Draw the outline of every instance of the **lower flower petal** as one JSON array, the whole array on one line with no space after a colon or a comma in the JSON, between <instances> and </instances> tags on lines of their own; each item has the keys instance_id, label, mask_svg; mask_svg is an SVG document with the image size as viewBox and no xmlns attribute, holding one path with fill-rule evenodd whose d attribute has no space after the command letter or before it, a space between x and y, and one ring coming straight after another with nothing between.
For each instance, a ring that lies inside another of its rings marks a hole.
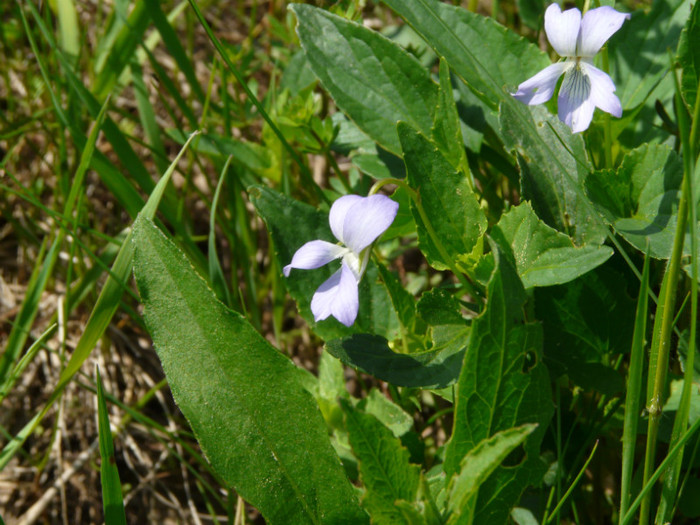
<instances>
[{"instance_id":1,"label":"lower flower petal","mask_svg":"<svg viewBox=\"0 0 700 525\"><path fill-rule=\"evenodd\" d=\"M294 255L290 264L285 266L283 269L284 276L288 276L292 268L303 269L313 269L321 267L335 259L341 257L348 249L322 240L314 240L306 243L297 250Z\"/></svg>"},{"instance_id":2,"label":"lower flower petal","mask_svg":"<svg viewBox=\"0 0 700 525\"><path fill-rule=\"evenodd\" d=\"M512 94L513 97L522 102L529 105L534 105L541 104L548 101L552 96L559 78L570 65L565 62L558 62L547 67L529 79L520 84L516 93Z\"/></svg>"},{"instance_id":3,"label":"lower flower petal","mask_svg":"<svg viewBox=\"0 0 700 525\"><path fill-rule=\"evenodd\" d=\"M326 319L331 315L344 325L349 327L354 323L359 309L358 282L353 273L346 264L342 264L341 269L337 271L318 288L311 301L311 309L317 322Z\"/></svg>"},{"instance_id":4,"label":"lower flower petal","mask_svg":"<svg viewBox=\"0 0 700 525\"><path fill-rule=\"evenodd\" d=\"M571 128L572 132L576 133L586 130L589 126L594 112L595 106L591 99L591 81L579 63L567 72L560 88L558 99L558 114L561 121Z\"/></svg>"},{"instance_id":5,"label":"lower flower petal","mask_svg":"<svg viewBox=\"0 0 700 525\"><path fill-rule=\"evenodd\" d=\"M622 107L619 99L614 93L616 88L612 80L608 74L590 64L581 64L589 78L591 86L590 99L595 106L608 113L619 118L622 114Z\"/></svg>"}]
</instances>

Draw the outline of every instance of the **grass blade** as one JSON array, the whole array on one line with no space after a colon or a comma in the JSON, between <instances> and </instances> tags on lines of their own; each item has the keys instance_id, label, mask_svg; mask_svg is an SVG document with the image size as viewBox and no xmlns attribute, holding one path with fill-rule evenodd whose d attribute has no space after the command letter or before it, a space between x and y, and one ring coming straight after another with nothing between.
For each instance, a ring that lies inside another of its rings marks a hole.
<instances>
[{"instance_id":1,"label":"grass blade","mask_svg":"<svg viewBox=\"0 0 700 525\"><path fill-rule=\"evenodd\" d=\"M96 379L98 410L99 447L101 459L100 471L101 477L104 520L106 525L126 525L126 520L120 479L116 463L110 424L99 367L96 367Z\"/></svg>"}]
</instances>

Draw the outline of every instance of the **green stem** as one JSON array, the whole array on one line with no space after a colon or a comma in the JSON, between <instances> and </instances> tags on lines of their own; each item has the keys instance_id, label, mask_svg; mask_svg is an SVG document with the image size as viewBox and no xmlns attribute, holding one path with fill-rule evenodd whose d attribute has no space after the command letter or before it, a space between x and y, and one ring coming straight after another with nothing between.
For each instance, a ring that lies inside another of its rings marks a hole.
<instances>
[{"instance_id":1,"label":"green stem","mask_svg":"<svg viewBox=\"0 0 700 525\"><path fill-rule=\"evenodd\" d=\"M693 136L697 134L700 117L700 97L697 97L691 131L688 133L688 124L678 85L676 85L676 105L678 109L679 128L681 135L684 165L684 185L683 189L689 203L688 210L688 220L690 224L691 259L691 320L687 359L685 365L684 380L679 407L676 413L671 439L671 445L676 444L687 428L693 384L696 330L697 326L697 262L696 209L693 182L693 176L695 169L695 152L692 147ZM684 452L681 448L676 461L670 466L665 475L661 501L657 514L657 523L665 523L671 519L681 467Z\"/></svg>"},{"instance_id":2,"label":"green stem","mask_svg":"<svg viewBox=\"0 0 700 525\"><path fill-rule=\"evenodd\" d=\"M657 308L657 320L660 325L658 329L655 323L650 360L650 382L652 378L651 373L655 369L653 380L653 389L647 399L649 416L643 481L643 485L649 481L654 465L658 432L663 403L663 396L668 365L671 333L673 329L674 309L688 215L688 184L687 179L693 175L686 171L684 175L684 182L678 210L678 221L675 234L672 252L663 281L659 304ZM642 501L640 513L640 525L646 525L649 519L651 504L651 494L649 490ZM678 109L679 129L681 129L686 117L683 106L677 104Z\"/></svg>"}]
</instances>

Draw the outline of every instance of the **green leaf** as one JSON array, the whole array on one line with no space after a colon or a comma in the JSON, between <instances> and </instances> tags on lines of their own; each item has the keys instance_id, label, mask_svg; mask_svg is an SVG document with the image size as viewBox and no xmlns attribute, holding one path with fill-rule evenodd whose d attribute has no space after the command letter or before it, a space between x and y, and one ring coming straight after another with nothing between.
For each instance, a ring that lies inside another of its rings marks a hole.
<instances>
[{"instance_id":1,"label":"green leaf","mask_svg":"<svg viewBox=\"0 0 700 525\"><path fill-rule=\"evenodd\" d=\"M435 113L432 134L432 139L444 156L455 169L461 169L464 173L469 173L469 169L462 135L461 126L454 97L449 68L445 60L441 58L439 69L439 87L437 107Z\"/></svg>"},{"instance_id":2,"label":"green leaf","mask_svg":"<svg viewBox=\"0 0 700 525\"><path fill-rule=\"evenodd\" d=\"M361 128L386 149L397 154L401 151L395 127L397 121L404 120L428 135L432 126L438 88L431 79L427 70L413 57L385 37L358 24L351 22L309 5L293 4L290 8L298 18L297 33L313 71L341 109Z\"/></svg>"},{"instance_id":3,"label":"green leaf","mask_svg":"<svg viewBox=\"0 0 700 525\"><path fill-rule=\"evenodd\" d=\"M100 468L104 519L106 525L126 525L126 520L120 480L115 458L111 429L102 383L98 367L96 371L96 378L98 409L99 446L101 461Z\"/></svg>"},{"instance_id":4,"label":"green leaf","mask_svg":"<svg viewBox=\"0 0 700 525\"><path fill-rule=\"evenodd\" d=\"M494 228L491 234L494 240L506 242L512 248L518 273L526 289L537 286L549 286L569 282L602 264L613 254L613 250L606 246L587 245L579 247L575 246L570 238L544 224L535 214L529 202L525 202L507 211Z\"/></svg>"},{"instance_id":5,"label":"green leaf","mask_svg":"<svg viewBox=\"0 0 700 525\"><path fill-rule=\"evenodd\" d=\"M330 354L336 357L346 364L397 386L438 389L447 387L456 381L468 339L468 328L464 325L460 331L456 331L451 339L439 347L424 352L408 354L398 354L390 348L386 339L380 336L365 334L357 334L341 339L332 340L326 343L326 348Z\"/></svg>"},{"instance_id":6,"label":"green leaf","mask_svg":"<svg viewBox=\"0 0 700 525\"><path fill-rule=\"evenodd\" d=\"M530 424L507 430L501 431L490 437L483 440L462 459L459 472L450 479L447 490L447 500L446 511L449 517L447 524L457 523L460 517L469 515L472 511L473 499L481 485L492 472L504 461L508 454L525 441L538 425Z\"/></svg>"},{"instance_id":7,"label":"green leaf","mask_svg":"<svg viewBox=\"0 0 700 525\"><path fill-rule=\"evenodd\" d=\"M523 446L524 457L517 466L498 467L484 482L478 496L474 516L474 523L486 523L496 525L507 521L510 508L517 503L526 487L541 480L545 467L539 458L539 447L553 410L548 373L542 362L542 332L539 324L523 322L523 307L526 296L516 272L513 256L496 243L491 243L495 266L487 288L487 308L473 323L471 335L458 383L452 436L446 448L444 468L448 478L459 472L462 459L481 442L499 432L528 423L540 424Z\"/></svg>"},{"instance_id":8,"label":"green leaf","mask_svg":"<svg viewBox=\"0 0 700 525\"><path fill-rule=\"evenodd\" d=\"M508 91L550 64L549 57L534 45L493 20L452 5L434 0L382 0L396 12L436 50L437 54L445 58L450 66L469 86L477 96L492 112L496 112L501 99L511 98Z\"/></svg>"},{"instance_id":9,"label":"green leaf","mask_svg":"<svg viewBox=\"0 0 700 525\"><path fill-rule=\"evenodd\" d=\"M461 255L471 253L488 226L486 217L479 204L466 175L452 166L439 150L437 146L422 134L403 122L399 122L398 131L407 170L407 182L417 193L429 224L428 226L412 201L411 207L417 226L421 249L432 266L442 270L451 267L449 257L454 261ZM444 254L436 243L428 227L431 227L444 248Z\"/></svg>"},{"instance_id":10,"label":"green leaf","mask_svg":"<svg viewBox=\"0 0 700 525\"><path fill-rule=\"evenodd\" d=\"M326 340L364 332L374 333L392 340L398 336L399 322L386 289L382 283L378 282L378 271L376 266L371 260L359 288L359 297L360 305L357 319L351 328L346 327L333 318L316 323L310 309L310 302L316 290L337 268L337 262L314 270L293 270L289 278L285 280L288 291L297 303L300 313L318 335ZM337 242L331 232L328 221L328 214L268 188L255 186L248 189L251 200L266 224L273 240L275 252L280 269L289 263L297 249L308 241L319 239Z\"/></svg>"},{"instance_id":11,"label":"green leaf","mask_svg":"<svg viewBox=\"0 0 700 525\"><path fill-rule=\"evenodd\" d=\"M554 377L566 373L574 383L585 389L613 395L620 392L624 387L621 375L609 366L609 362L614 361L621 352L626 352L631 348L635 310L635 304L625 289L625 276L608 267L602 267L567 285L537 290L535 295L536 317L543 320L545 359Z\"/></svg>"},{"instance_id":12,"label":"green leaf","mask_svg":"<svg viewBox=\"0 0 700 525\"><path fill-rule=\"evenodd\" d=\"M366 523L366 518L356 503L353 488L345 477L337 456L330 445L325 424L313 399L306 390L304 374L254 330L247 320L220 303L186 258L150 220L138 218L134 227L134 272L145 309L144 318L151 334L176 401L192 427L202 448L215 470L244 498L259 509L268 523Z\"/></svg>"},{"instance_id":13,"label":"green leaf","mask_svg":"<svg viewBox=\"0 0 700 525\"><path fill-rule=\"evenodd\" d=\"M403 286L397 277L382 264L377 264L377 268L382 281L385 285L390 297L395 310L402 325L407 328L413 331L415 327L416 317L416 303L414 298Z\"/></svg>"},{"instance_id":14,"label":"green leaf","mask_svg":"<svg viewBox=\"0 0 700 525\"><path fill-rule=\"evenodd\" d=\"M587 193L600 211L618 233L639 250L655 258L665 259L670 258L677 221L677 210L681 189L683 170L681 159L670 147L662 145L645 144L627 154L616 172L609 170L596 171L586 181ZM688 235L685 242L685 253L690 254L690 240Z\"/></svg>"},{"instance_id":15,"label":"green leaf","mask_svg":"<svg viewBox=\"0 0 700 525\"><path fill-rule=\"evenodd\" d=\"M685 102L689 108L694 108L696 103L698 84L700 77L700 7L696 1L692 9L690 16L681 34L678 46L677 57L682 70L681 79L681 92Z\"/></svg>"},{"instance_id":16,"label":"green leaf","mask_svg":"<svg viewBox=\"0 0 700 525\"><path fill-rule=\"evenodd\" d=\"M403 516L401 511L394 506L397 501L413 502L417 495L420 477L420 467L409 463L409 453L392 433L373 416L356 409L347 401L340 401L346 416L346 424L352 449L359 461L359 469L366 491L362 499L362 504L370 514L373 523L380 525L411 524Z\"/></svg>"},{"instance_id":17,"label":"green leaf","mask_svg":"<svg viewBox=\"0 0 700 525\"><path fill-rule=\"evenodd\" d=\"M581 134L572 134L568 127L543 107L529 107L521 103L513 104L504 102L501 106L500 123L502 136L505 146L516 154L521 172L522 197L531 201L537 216L550 226L572 237L577 244L601 244L605 238L607 231L602 220L584 194L583 182L592 169Z\"/></svg>"},{"instance_id":18,"label":"green leaf","mask_svg":"<svg viewBox=\"0 0 700 525\"><path fill-rule=\"evenodd\" d=\"M623 109L632 109L643 103L650 95L668 72L669 64L668 49L675 49L682 29L687 19L691 0L656 0L649 11L638 9L631 13L631 17L611 39L608 45L612 74Z\"/></svg>"},{"instance_id":19,"label":"green leaf","mask_svg":"<svg viewBox=\"0 0 700 525\"><path fill-rule=\"evenodd\" d=\"M413 427L414 423L413 418L400 407L390 400L381 392L377 388L372 388L367 397L361 401L358 407L368 414L372 415L391 431L395 437L399 438L405 434Z\"/></svg>"}]
</instances>

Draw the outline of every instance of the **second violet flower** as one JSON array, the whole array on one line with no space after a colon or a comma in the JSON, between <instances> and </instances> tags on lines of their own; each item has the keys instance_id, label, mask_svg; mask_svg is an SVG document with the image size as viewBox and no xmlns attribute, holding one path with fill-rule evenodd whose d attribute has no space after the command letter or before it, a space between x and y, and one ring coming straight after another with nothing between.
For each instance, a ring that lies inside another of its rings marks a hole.
<instances>
[{"instance_id":1,"label":"second violet flower","mask_svg":"<svg viewBox=\"0 0 700 525\"><path fill-rule=\"evenodd\" d=\"M338 258L342 258L341 267L316 290L311 302L311 309L317 322L332 316L346 326L352 326L357 316L359 307L358 286L368 264L372 243L387 230L393 221L398 211L398 203L383 195L376 194L366 197L355 195L346 195L335 201L330 210L329 219L330 227L334 235L343 245L335 244L321 240L309 241L297 250L290 263L282 269L285 276L289 276L291 269L313 269L321 267Z\"/></svg>"},{"instance_id":2,"label":"second violet flower","mask_svg":"<svg viewBox=\"0 0 700 525\"><path fill-rule=\"evenodd\" d=\"M575 133L583 131L589 127L595 107L618 117L623 113L620 101L614 93L616 88L610 76L593 65L593 58L612 35L630 18L629 14L621 13L608 6L588 10L583 17L578 9L574 8L562 12L558 4L551 4L546 10L544 20L545 30L548 40L556 52L567 60L550 65L518 86L517 92L513 94L515 98L529 105L543 104L552 97L560 76L565 75L559 91L558 102L558 116Z\"/></svg>"}]
</instances>

